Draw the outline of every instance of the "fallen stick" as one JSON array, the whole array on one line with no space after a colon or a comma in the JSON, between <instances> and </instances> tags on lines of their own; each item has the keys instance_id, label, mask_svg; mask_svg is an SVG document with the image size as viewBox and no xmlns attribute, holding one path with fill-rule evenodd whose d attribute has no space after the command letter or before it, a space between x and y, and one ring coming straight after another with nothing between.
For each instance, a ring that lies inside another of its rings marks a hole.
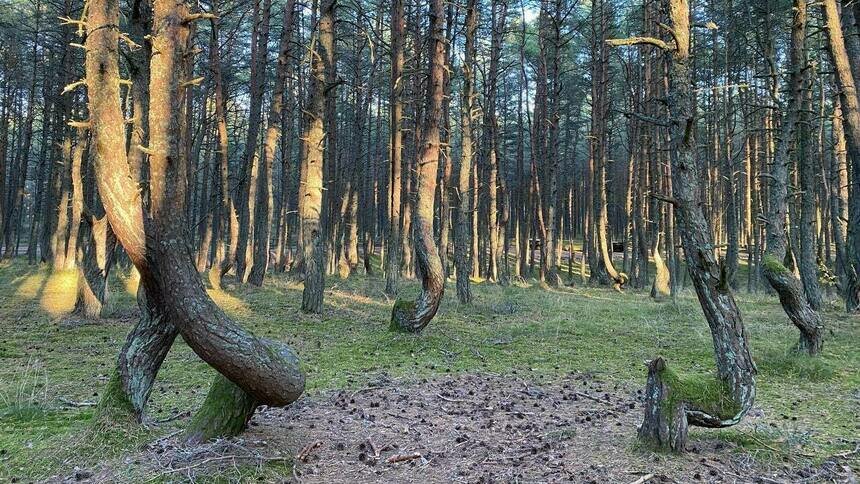
<instances>
[{"instance_id":1,"label":"fallen stick","mask_svg":"<svg viewBox=\"0 0 860 484\"><path fill-rule=\"evenodd\" d=\"M68 406L75 407L93 407L98 405L98 403L94 402L85 401L81 402L76 402L71 400L64 397L58 397L58 400L62 403Z\"/></svg>"},{"instance_id":2,"label":"fallen stick","mask_svg":"<svg viewBox=\"0 0 860 484\"><path fill-rule=\"evenodd\" d=\"M307 462L307 460L310 456L311 452L315 449L321 446L323 442L319 440L308 444L304 447L302 449L299 453L296 458L303 462Z\"/></svg>"},{"instance_id":3,"label":"fallen stick","mask_svg":"<svg viewBox=\"0 0 860 484\"><path fill-rule=\"evenodd\" d=\"M408 461L421 458L423 456L418 452L414 452L409 454L396 454L389 457L386 461L388 464L401 462Z\"/></svg>"},{"instance_id":4,"label":"fallen stick","mask_svg":"<svg viewBox=\"0 0 860 484\"><path fill-rule=\"evenodd\" d=\"M649 473L630 483L631 484L643 484L655 476L653 473Z\"/></svg>"},{"instance_id":5,"label":"fallen stick","mask_svg":"<svg viewBox=\"0 0 860 484\"><path fill-rule=\"evenodd\" d=\"M367 441L368 445L373 452L373 457L375 461L378 461L380 457L380 451L378 447L376 446L371 437L368 437Z\"/></svg>"},{"instance_id":6,"label":"fallen stick","mask_svg":"<svg viewBox=\"0 0 860 484\"><path fill-rule=\"evenodd\" d=\"M455 403L472 403L467 400L456 399L452 398L446 397L440 394L437 394L437 397L445 401Z\"/></svg>"},{"instance_id":7,"label":"fallen stick","mask_svg":"<svg viewBox=\"0 0 860 484\"><path fill-rule=\"evenodd\" d=\"M581 396L596 402L605 404L610 402L605 401L582 392L575 392L576 395Z\"/></svg>"}]
</instances>

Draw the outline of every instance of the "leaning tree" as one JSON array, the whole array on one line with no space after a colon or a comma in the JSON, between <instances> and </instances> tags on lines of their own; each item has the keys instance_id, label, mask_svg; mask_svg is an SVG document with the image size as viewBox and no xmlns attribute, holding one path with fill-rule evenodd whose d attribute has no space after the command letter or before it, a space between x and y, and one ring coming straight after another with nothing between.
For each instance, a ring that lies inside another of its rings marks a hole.
<instances>
[{"instance_id":1,"label":"leaning tree","mask_svg":"<svg viewBox=\"0 0 860 484\"><path fill-rule=\"evenodd\" d=\"M304 389L304 378L294 354L284 345L261 340L233 322L208 296L196 270L185 235L185 164L179 135L184 93L192 83L182 78L190 23L208 16L190 13L184 3L154 0L151 39L154 55L150 61L149 104L149 145L131 147L149 155L149 203L145 206L126 153L125 122L120 102L120 84L128 82L119 79L119 2L115 0L88 0L85 18L79 21L86 30L86 78L81 84L87 86L90 118L95 154L95 171L99 191L111 227L140 274L148 308L157 309L159 317L145 318L131 331L118 358L117 369L99 403L102 415L125 415L139 419L159 368L177 333L204 360L219 371L204 404L193 421L190 436L197 439L240 432L257 405L284 406L296 400Z\"/></svg>"},{"instance_id":2,"label":"leaning tree","mask_svg":"<svg viewBox=\"0 0 860 484\"><path fill-rule=\"evenodd\" d=\"M749 339L744 327L741 315L729 285L725 266L717 261L711 229L703 210L703 188L699 165L695 155L695 122L694 91L691 74L689 5L687 0L669 0L670 26L666 27L672 40L666 41L652 37L637 37L609 40L610 45L631 45L650 44L663 50L668 59L668 104L673 197L665 196L674 206L688 270L711 332L715 351L716 376L683 376L669 369L664 359L660 356L650 362L646 391L645 418L639 429L640 439L660 447L683 452L689 425L720 428L737 424L754 403L756 368L747 345Z\"/></svg>"},{"instance_id":3,"label":"leaning tree","mask_svg":"<svg viewBox=\"0 0 860 484\"><path fill-rule=\"evenodd\" d=\"M800 330L800 340L797 345L798 350L813 355L820 353L823 342L823 326L818 312L814 310L807 299L801 280L782 264L787 252L785 229L788 204L788 166L790 162L791 147L802 139L800 132L808 130L807 123L801 121L801 112L803 105L804 91L808 88L806 80L808 68L805 45L806 29L806 0L795 0L794 4L789 64L789 90L787 110L783 120L781 134L775 153L768 184L770 200L766 227L767 235L767 247L763 261L763 274L778 295L783 308L791 321Z\"/></svg>"}]
</instances>

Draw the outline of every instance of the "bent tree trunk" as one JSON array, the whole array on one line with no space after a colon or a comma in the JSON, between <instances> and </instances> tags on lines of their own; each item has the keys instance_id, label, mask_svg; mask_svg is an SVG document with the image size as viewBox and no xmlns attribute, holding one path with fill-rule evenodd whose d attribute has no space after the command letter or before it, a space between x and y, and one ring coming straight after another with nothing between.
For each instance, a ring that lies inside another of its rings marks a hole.
<instances>
[{"instance_id":1,"label":"bent tree trunk","mask_svg":"<svg viewBox=\"0 0 860 484\"><path fill-rule=\"evenodd\" d=\"M805 48L806 0L795 0L790 59L789 102L768 183L770 203L766 227L767 249L763 259L762 273L777 293L782 306L789 318L801 333L797 349L812 355L818 354L822 348L823 328L819 314L809 305L800 280L782 264L787 252L786 245L785 224L788 201L788 165L790 161L790 148L795 140L799 140L798 130L808 130L808 125L799 122L805 86L806 55Z\"/></svg>"},{"instance_id":2,"label":"bent tree trunk","mask_svg":"<svg viewBox=\"0 0 860 484\"><path fill-rule=\"evenodd\" d=\"M610 40L611 45L626 45L646 43L663 48L670 57L668 103L670 122L672 179L677 221L689 273L711 332L715 351L717 374L685 378L670 370L663 359L658 357L649 364L644 420L639 429L639 438L650 444L680 452L684 450L689 425L717 428L734 425L740 421L754 402L756 368L747 345L748 337L737 305L727 281L724 268L717 263L710 226L703 212L701 198L703 192L699 167L694 155L695 140L694 136L695 116L690 69L690 37L689 6L687 0L669 0L673 45L654 38Z\"/></svg>"},{"instance_id":3,"label":"bent tree trunk","mask_svg":"<svg viewBox=\"0 0 860 484\"><path fill-rule=\"evenodd\" d=\"M142 148L150 155L151 177L151 212L144 211L126 156L123 116L119 101L118 36L118 4L117 0L92 0L88 3L86 65L90 120L96 153L95 168L98 186L111 227L141 275L149 306L158 308L164 319L174 325L195 353L262 405L283 406L297 399L304 387L304 377L294 359L285 358L269 344L249 333L229 319L207 295L197 274L184 235L184 167L177 134L182 114L174 107L183 105L184 90L180 76L188 32L188 22L195 20L182 4L160 0L154 1L153 49L160 54L152 58L150 92L150 147ZM129 393L115 399L119 389L126 391L135 386L121 383L122 365L126 355L120 355L118 373L103 398L103 407L115 403L117 408L133 409ZM149 351L143 350L142 358L158 362L161 350L166 352L170 345L162 343ZM127 380L132 382L140 375L131 375ZM156 328L168 332L162 323ZM157 365L145 365L157 371Z\"/></svg>"},{"instance_id":4,"label":"bent tree trunk","mask_svg":"<svg viewBox=\"0 0 860 484\"><path fill-rule=\"evenodd\" d=\"M206 398L200 409L194 416L185 432L185 440L189 443L197 443L216 438L236 435L242 432L253 415L260 402L219 373L214 378ZM283 344L275 341L267 340L266 343L276 351L280 358L298 367L299 363L298 357L290 348Z\"/></svg>"},{"instance_id":5,"label":"bent tree trunk","mask_svg":"<svg viewBox=\"0 0 860 484\"><path fill-rule=\"evenodd\" d=\"M414 226L416 262L422 281L422 292L414 302L399 300L395 303L392 313L391 330L416 333L422 331L436 314L444 291L444 274L433 233L434 206L440 148L440 127L444 89L445 49L445 40L443 26L443 0L432 0L429 13L431 22L432 40L430 44L430 64L429 68L426 119L423 131L421 152L418 160L417 195Z\"/></svg>"},{"instance_id":6,"label":"bent tree trunk","mask_svg":"<svg viewBox=\"0 0 860 484\"><path fill-rule=\"evenodd\" d=\"M83 248L79 250L77 296L75 306L75 313L89 319L95 319L100 318L108 295L108 277L114 262L116 239L105 216L99 219L87 215L85 218L89 226Z\"/></svg>"}]
</instances>

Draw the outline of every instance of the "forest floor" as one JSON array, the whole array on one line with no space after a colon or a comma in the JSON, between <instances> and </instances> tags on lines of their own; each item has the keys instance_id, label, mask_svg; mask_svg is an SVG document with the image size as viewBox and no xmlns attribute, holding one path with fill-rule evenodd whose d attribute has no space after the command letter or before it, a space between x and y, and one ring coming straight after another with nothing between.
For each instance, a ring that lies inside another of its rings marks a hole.
<instances>
[{"instance_id":1,"label":"forest floor","mask_svg":"<svg viewBox=\"0 0 860 484\"><path fill-rule=\"evenodd\" d=\"M173 482L177 481L424 482L651 482L857 482L860 462L860 318L843 315L835 301L824 312L828 333L822 357L797 357L790 350L797 337L773 295L742 293L738 295L759 371L756 405L741 425L721 430L692 429L686 455L658 454L637 444L635 433L641 417L646 360L662 354L674 368L702 374L713 370L712 339L693 293L687 288L675 302L653 302L646 293L584 286L547 290L530 283L505 287L484 283L475 284L473 306L459 306L450 283L439 314L421 336L394 334L387 330L392 302L383 295L384 281L376 275L327 279L325 312L315 316L300 313L301 286L277 274L261 288L234 286L210 293L219 305L254 333L285 341L298 351L308 380L306 394L287 409L261 409L242 436L191 447L180 444L181 431L204 396L214 372L178 339L158 377L145 426L92 425L93 411L126 334L136 319L133 284L122 272L113 278L109 318L94 323L69 317L75 294L75 273L54 273L17 262L0 266L0 481ZM419 284L408 280L401 293L414 295Z\"/></svg>"}]
</instances>

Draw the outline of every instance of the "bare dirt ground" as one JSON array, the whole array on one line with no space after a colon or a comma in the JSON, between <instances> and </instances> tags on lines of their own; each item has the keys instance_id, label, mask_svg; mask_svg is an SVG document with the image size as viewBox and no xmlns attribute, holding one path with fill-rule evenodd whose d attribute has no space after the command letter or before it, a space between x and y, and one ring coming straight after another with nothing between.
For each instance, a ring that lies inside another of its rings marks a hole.
<instances>
[{"instance_id":1,"label":"bare dirt ground","mask_svg":"<svg viewBox=\"0 0 860 484\"><path fill-rule=\"evenodd\" d=\"M460 375L403 383L381 377L365 388L303 399L287 409L264 409L255 416L248 431L240 437L194 447L182 446L173 435L155 442L132 461L139 463L147 479L174 481L243 480L237 465L281 466L274 474L270 471L257 479L312 483L413 482L417 483L564 482L600 483L729 482L857 482L846 456L834 457L817 466L804 465L793 460L764 462L735 449L731 443L701 434L692 439L685 455L669 455L651 452L636 445L635 432L641 418L642 402L640 391L616 387L584 375L571 375L562 381L540 386L515 374L507 377L484 375ZM84 476L85 480L121 480L114 465ZM755 411L746 426L756 421Z\"/></svg>"}]
</instances>

